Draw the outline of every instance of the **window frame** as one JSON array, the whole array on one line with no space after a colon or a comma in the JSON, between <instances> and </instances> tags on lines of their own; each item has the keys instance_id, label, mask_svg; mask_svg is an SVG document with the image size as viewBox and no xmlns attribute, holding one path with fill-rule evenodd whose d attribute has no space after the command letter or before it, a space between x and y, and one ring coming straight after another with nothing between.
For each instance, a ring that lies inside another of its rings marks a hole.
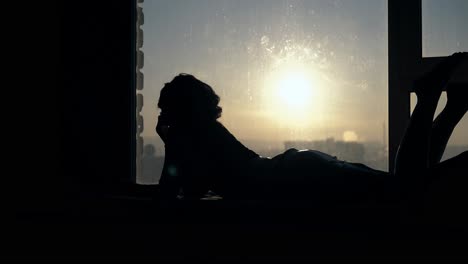
<instances>
[{"instance_id":1,"label":"window frame","mask_svg":"<svg viewBox=\"0 0 468 264\"><path fill-rule=\"evenodd\" d=\"M410 0L406 1L388 0L388 77L389 81L388 86L388 120L389 124L388 129L389 137L388 141L389 151L388 155L389 161L389 171L393 172L395 163L395 159L399 144L404 136L405 131L410 119L410 113L411 109L410 102L414 79L422 73L426 71L442 60L445 57L423 57L422 42L422 0Z\"/></svg>"}]
</instances>

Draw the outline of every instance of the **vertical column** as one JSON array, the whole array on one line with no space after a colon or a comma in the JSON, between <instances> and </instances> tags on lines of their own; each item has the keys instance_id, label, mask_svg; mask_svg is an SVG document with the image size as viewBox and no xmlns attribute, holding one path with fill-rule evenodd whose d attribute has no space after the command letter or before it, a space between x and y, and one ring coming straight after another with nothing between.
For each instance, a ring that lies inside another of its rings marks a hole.
<instances>
[{"instance_id":1,"label":"vertical column","mask_svg":"<svg viewBox=\"0 0 468 264\"><path fill-rule=\"evenodd\" d=\"M422 57L422 25L421 0L410 0L404 1L388 0L388 41L389 83L388 88L389 112L389 170L393 172L396 153L400 142L404 134L409 121L410 113L410 94L412 87L412 81L414 78L416 70L420 68Z\"/></svg>"}]
</instances>

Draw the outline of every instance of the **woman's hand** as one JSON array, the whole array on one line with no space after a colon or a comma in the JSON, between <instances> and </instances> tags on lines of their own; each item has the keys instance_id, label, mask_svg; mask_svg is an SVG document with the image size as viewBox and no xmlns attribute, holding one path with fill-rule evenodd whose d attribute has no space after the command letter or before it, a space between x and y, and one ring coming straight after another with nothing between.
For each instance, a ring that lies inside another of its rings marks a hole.
<instances>
[{"instance_id":1,"label":"woman's hand","mask_svg":"<svg viewBox=\"0 0 468 264\"><path fill-rule=\"evenodd\" d=\"M170 126L169 125L169 121L166 115L162 114L161 113L158 117L158 119L156 127L156 131L157 133L165 144L167 143L167 140Z\"/></svg>"}]
</instances>

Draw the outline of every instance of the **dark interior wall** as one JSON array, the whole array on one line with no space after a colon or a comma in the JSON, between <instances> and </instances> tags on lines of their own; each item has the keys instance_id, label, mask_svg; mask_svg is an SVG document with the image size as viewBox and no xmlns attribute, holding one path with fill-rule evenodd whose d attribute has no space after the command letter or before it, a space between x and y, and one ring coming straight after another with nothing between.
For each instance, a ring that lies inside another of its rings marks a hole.
<instances>
[{"instance_id":1,"label":"dark interior wall","mask_svg":"<svg viewBox=\"0 0 468 264\"><path fill-rule=\"evenodd\" d=\"M13 214L7 213L6 231L2 236L3 247L0 253L0 258L28 259L68 257L73 259L85 255L96 256L108 250L107 255L117 254L115 247L119 245L125 246L126 238L115 240L123 232L131 233L137 225L124 225L115 229L113 223L123 218L115 215L123 207L120 202L102 199L131 181L133 144L132 137L134 107L131 99L135 92L132 83L132 65L133 25L132 11L135 1L72 1L66 1L29 4L15 4L20 18L31 17L23 26L17 26L16 21L11 21L13 27L26 36L24 40L13 40L16 49L8 53L26 55L17 69L22 75L13 86L6 89L16 92L8 101L21 105L9 109L8 115L20 120L27 125L20 128L4 122L7 139L21 155L10 154L20 165L3 162L11 171L5 178L20 178L20 183L13 188L7 183L8 204L14 204ZM55 69L58 69L58 90L52 88L56 81ZM15 85L19 83L33 88L29 91ZM28 142L23 148L18 147L17 141ZM25 111L22 107L30 104L34 107ZM24 9L32 9L31 14L22 13ZM26 136L15 134L26 130ZM56 53L58 53L58 68L56 62Z\"/></svg>"},{"instance_id":2,"label":"dark interior wall","mask_svg":"<svg viewBox=\"0 0 468 264\"><path fill-rule=\"evenodd\" d=\"M133 101L134 89L132 85L133 63L132 47L133 43L132 30L134 26L132 12L136 1L117 1L106 0L93 2L79 1L64 1L62 11L63 69L65 78L64 86L62 119L64 131L62 132L64 168L70 195L103 194L110 191L117 185L131 180L132 166L132 154L135 148L132 143L133 115Z\"/></svg>"}]
</instances>

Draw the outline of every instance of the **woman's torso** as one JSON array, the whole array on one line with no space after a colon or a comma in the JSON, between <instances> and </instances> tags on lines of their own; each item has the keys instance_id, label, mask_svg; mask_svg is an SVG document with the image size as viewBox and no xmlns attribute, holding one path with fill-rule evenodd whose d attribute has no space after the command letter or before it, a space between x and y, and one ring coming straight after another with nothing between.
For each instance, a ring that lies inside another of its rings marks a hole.
<instances>
[{"instance_id":1,"label":"woman's torso","mask_svg":"<svg viewBox=\"0 0 468 264\"><path fill-rule=\"evenodd\" d=\"M283 198L296 196L323 197L366 194L377 191L384 188L383 183L388 174L368 167L362 164L345 162L320 151L290 149L271 158L262 157L246 147L241 143L221 124L217 122L209 130L199 134L199 138L192 147L191 165L199 168L194 171L196 177L215 183L208 188L226 198L230 197L234 198L271 197Z\"/></svg>"}]
</instances>

